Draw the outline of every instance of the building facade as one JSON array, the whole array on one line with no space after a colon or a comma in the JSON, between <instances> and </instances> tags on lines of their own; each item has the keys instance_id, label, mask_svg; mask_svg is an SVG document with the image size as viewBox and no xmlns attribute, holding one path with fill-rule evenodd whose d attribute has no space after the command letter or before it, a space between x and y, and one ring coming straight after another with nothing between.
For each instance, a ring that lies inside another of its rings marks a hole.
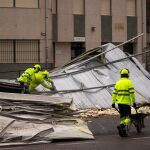
<instances>
[{"instance_id":1,"label":"building facade","mask_svg":"<svg viewBox=\"0 0 150 150\"><path fill-rule=\"evenodd\" d=\"M139 53L147 46L146 21L146 0L0 0L0 67L1 71L22 69L33 64L38 63L43 64L43 66L51 68L54 67L58 67L62 65L84 52L109 42L116 44L116 45L125 41L143 32L144 36L123 46L122 49L131 53ZM145 61L139 56L139 59L144 65Z\"/></svg>"}]
</instances>

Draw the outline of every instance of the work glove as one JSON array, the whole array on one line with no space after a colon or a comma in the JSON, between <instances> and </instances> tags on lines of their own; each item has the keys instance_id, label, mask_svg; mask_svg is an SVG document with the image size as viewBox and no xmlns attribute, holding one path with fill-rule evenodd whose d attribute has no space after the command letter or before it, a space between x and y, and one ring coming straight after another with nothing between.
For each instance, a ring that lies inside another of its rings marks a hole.
<instances>
[{"instance_id":1,"label":"work glove","mask_svg":"<svg viewBox=\"0 0 150 150\"><path fill-rule=\"evenodd\" d=\"M115 108L115 104L112 104L112 108Z\"/></svg>"},{"instance_id":2,"label":"work glove","mask_svg":"<svg viewBox=\"0 0 150 150\"><path fill-rule=\"evenodd\" d=\"M133 103L133 107L136 108L136 103Z\"/></svg>"},{"instance_id":3,"label":"work glove","mask_svg":"<svg viewBox=\"0 0 150 150\"><path fill-rule=\"evenodd\" d=\"M50 90L53 92L57 92L57 90L54 84L53 85Z\"/></svg>"}]
</instances>

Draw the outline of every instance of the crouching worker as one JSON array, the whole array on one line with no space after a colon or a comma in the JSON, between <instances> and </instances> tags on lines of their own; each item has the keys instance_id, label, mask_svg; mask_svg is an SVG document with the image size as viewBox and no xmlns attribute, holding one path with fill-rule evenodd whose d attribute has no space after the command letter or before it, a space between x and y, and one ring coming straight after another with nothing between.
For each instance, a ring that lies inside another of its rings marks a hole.
<instances>
[{"instance_id":1,"label":"crouching worker","mask_svg":"<svg viewBox=\"0 0 150 150\"><path fill-rule=\"evenodd\" d=\"M37 73L41 70L41 66L38 64L36 64L36 66L35 64L33 68L29 68L25 70L22 74L17 80L19 81L21 89L22 89L21 93L25 94L29 94L29 90L28 90L30 83L32 79L32 76L36 73Z\"/></svg>"},{"instance_id":2,"label":"crouching worker","mask_svg":"<svg viewBox=\"0 0 150 150\"><path fill-rule=\"evenodd\" d=\"M121 78L117 83L116 81L115 87L113 91L112 100L112 107L115 108L115 104L117 101L120 115L120 124L121 125L117 126L119 133L119 135L123 137L128 136L126 132L126 127L129 123L130 125L131 120L130 115L131 117L131 105L133 105L133 107L136 107L135 99L134 90L133 82L127 78L129 78L129 70L125 68L126 69L121 70L120 74Z\"/></svg>"},{"instance_id":3,"label":"crouching worker","mask_svg":"<svg viewBox=\"0 0 150 150\"><path fill-rule=\"evenodd\" d=\"M35 73L32 77L32 79L29 86L29 91L32 92L37 86L41 84L43 86L48 89L53 90L51 91L56 91L56 89L52 80L50 77L50 75L48 71L41 71L37 73Z\"/></svg>"}]
</instances>

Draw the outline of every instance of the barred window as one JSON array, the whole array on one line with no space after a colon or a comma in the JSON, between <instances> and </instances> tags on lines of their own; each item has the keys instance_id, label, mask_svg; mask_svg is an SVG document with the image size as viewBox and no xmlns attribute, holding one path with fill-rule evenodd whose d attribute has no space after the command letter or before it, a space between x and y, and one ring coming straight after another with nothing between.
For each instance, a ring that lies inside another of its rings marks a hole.
<instances>
[{"instance_id":1,"label":"barred window","mask_svg":"<svg viewBox=\"0 0 150 150\"><path fill-rule=\"evenodd\" d=\"M21 8L19 7L24 8L39 8L39 0L0 0L0 7L18 7Z\"/></svg>"},{"instance_id":2,"label":"barred window","mask_svg":"<svg viewBox=\"0 0 150 150\"><path fill-rule=\"evenodd\" d=\"M0 63L39 63L40 61L40 47L39 40L0 40Z\"/></svg>"},{"instance_id":3,"label":"barred window","mask_svg":"<svg viewBox=\"0 0 150 150\"><path fill-rule=\"evenodd\" d=\"M0 0L0 7L13 7L13 0Z\"/></svg>"},{"instance_id":4,"label":"barred window","mask_svg":"<svg viewBox=\"0 0 150 150\"><path fill-rule=\"evenodd\" d=\"M13 55L14 57L13 48L13 40L0 40L0 63L13 63Z\"/></svg>"}]
</instances>

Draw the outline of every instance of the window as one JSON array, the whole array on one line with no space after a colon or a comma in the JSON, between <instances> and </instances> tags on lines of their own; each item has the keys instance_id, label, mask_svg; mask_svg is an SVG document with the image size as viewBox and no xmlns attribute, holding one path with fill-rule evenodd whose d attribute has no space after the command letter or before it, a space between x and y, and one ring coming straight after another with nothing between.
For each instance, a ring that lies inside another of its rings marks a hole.
<instances>
[{"instance_id":1,"label":"window","mask_svg":"<svg viewBox=\"0 0 150 150\"><path fill-rule=\"evenodd\" d=\"M13 57L14 59L13 54L13 40L0 40L0 63L12 63L13 61Z\"/></svg>"},{"instance_id":2,"label":"window","mask_svg":"<svg viewBox=\"0 0 150 150\"><path fill-rule=\"evenodd\" d=\"M100 14L103 15L111 15L111 0L101 0L101 4L99 5L101 5L100 9L101 7L100 12L101 10Z\"/></svg>"},{"instance_id":3,"label":"window","mask_svg":"<svg viewBox=\"0 0 150 150\"><path fill-rule=\"evenodd\" d=\"M101 15L101 36L102 42L112 42L112 16L107 16L103 15L102 17Z\"/></svg>"},{"instance_id":4,"label":"window","mask_svg":"<svg viewBox=\"0 0 150 150\"><path fill-rule=\"evenodd\" d=\"M13 0L0 0L0 7L13 7Z\"/></svg>"},{"instance_id":5,"label":"window","mask_svg":"<svg viewBox=\"0 0 150 150\"><path fill-rule=\"evenodd\" d=\"M39 8L39 0L0 0L0 7L15 7L30 8Z\"/></svg>"},{"instance_id":6,"label":"window","mask_svg":"<svg viewBox=\"0 0 150 150\"><path fill-rule=\"evenodd\" d=\"M39 40L0 40L0 63L36 63L40 62L40 50Z\"/></svg>"},{"instance_id":7,"label":"window","mask_svg":"<svg viewBox=\"0 0 150 150\"><path fill-rule=\"evenodd\" d=\"M136 0L127 0L127 16L136 16Z\"/></svg>"},{"instance_id":8,"label":"window","mask_svg":"<svg viewBox=\"0 0 150 150\"><path fill-rule=\"evenodd\" d=\"M73 0L73 14L84 14L84 0Z\"/></svg>"},{"instance_id":9,"label":"window","mask_svg":"<svg viewBox=\"0 0 150 150\"><path fill-rule=\"evenodd\" d=\"M15 7L19 7L28 8L38 8L39 6L38 7L39 3L38 0L15 0Z\"/></svg>"},{"instance_id":10,"label":"window","mask_svg":"<svg viewBox=\"0 0 150 150\"><path fill-rule=\"evenodd\" d=\"M85 37L85 16L83 15L74 15L74 37Z\"/></svg>"},{"instance_id":11,"label":"window","mask_svg":"<svg viewBox=\"0 0 150 150\"><path fill-rule=\"evenodd\" d=\"M127 16L127 39L130 39L136 36L137 34L137 17L133 16Z\"/></svg>"}]
</instances>

